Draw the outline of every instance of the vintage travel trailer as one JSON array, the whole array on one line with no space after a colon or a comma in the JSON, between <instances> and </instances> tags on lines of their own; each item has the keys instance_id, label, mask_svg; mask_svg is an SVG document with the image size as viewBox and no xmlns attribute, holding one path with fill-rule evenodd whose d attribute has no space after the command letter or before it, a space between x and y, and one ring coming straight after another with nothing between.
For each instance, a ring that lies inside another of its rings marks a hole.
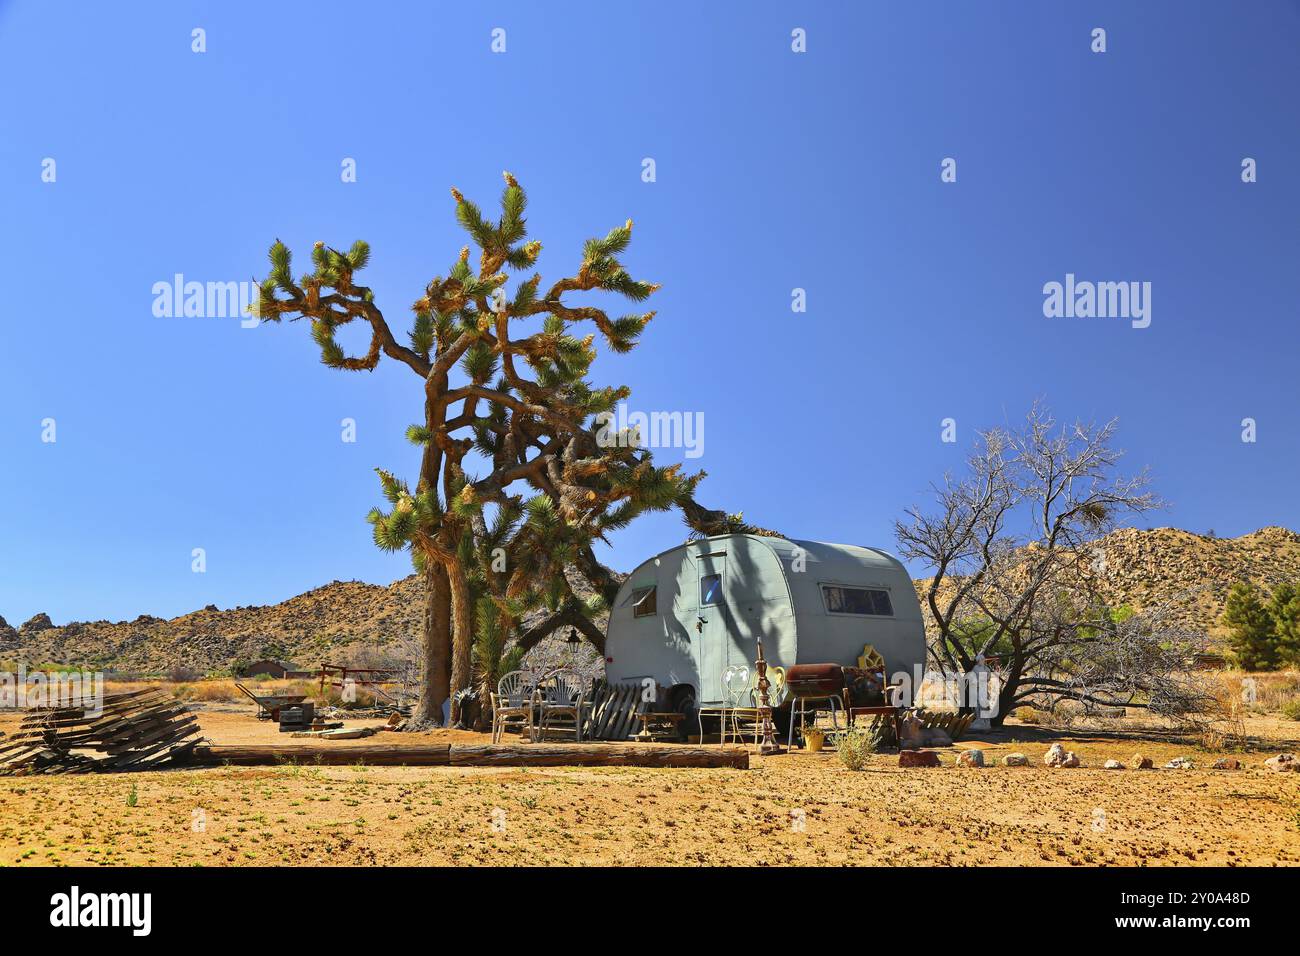
<instances>
[{"instance_id":1,"label":"vintage travel trailer","mask_svg":"<svg viewBox=\"0 0 1300 956\"><path fill-rule=\"evenodd\" d=\"M873 548L732 533L690 541L643 562L623 583L610 614L607 632L606 678L614 683L651 679L667 690L663 704L684 712L723 701L722 674L729 665L754 663L758 637L763 639L765 658L773 665L823 663L854 664L869 643L883 656L888 676L925 662L925 634L918 597L905 567L891 555Z\"/></svg>"}]
</instances>

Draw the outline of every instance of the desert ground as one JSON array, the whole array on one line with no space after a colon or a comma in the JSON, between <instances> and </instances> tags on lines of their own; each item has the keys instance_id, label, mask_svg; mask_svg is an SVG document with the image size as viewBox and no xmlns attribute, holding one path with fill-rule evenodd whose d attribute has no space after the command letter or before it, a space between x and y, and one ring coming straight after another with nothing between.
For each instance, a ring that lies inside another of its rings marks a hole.
<instances>
[{"instance_id":1,"label":"desert ground","mask_svg":"<svg viewBox=\"0 0 1300 956\"><path fill-rule=\"evenodd\" d=\"M1300 750L1300 722L1254 713L1240 722L1236 739L1188 738L1126 720L1052 727L1011 722L1001 731L970 736L939 752L941 768L899 768L896 754L873 755L864 771L850 771L830 752L752 758L751 769L495 768L324 766L225 767L122 774L0 777L0 866L173 864L178 866L439 864L632 865L1300 865L1300 774L1272 773L1262 762L1275 752ZM216 743L283 742L275 725L255 720L251 703L196 701L203 733ZM1173 756L1191 756L1196 769L1104 770L1107 758L1128 762L1136 751L1152 757L1158 769ZM427 734L384 734L385 741L488 742L487 734L436 730ZM1082 767L1051 769L1041 762L1047 747L1058 741L1081 757ZM954 766L959 750L982 748L991 765L981 769ZM1000 757L1019 750L1030 758L1028 767L1001 767ZM1236 756L1245 766L1234 771L1208 769L1222 755ZM19 716L0 714L0 730L13 730ZM334 741L328 747L345 748L369 741Z\"/></svg>"}]
</instances>

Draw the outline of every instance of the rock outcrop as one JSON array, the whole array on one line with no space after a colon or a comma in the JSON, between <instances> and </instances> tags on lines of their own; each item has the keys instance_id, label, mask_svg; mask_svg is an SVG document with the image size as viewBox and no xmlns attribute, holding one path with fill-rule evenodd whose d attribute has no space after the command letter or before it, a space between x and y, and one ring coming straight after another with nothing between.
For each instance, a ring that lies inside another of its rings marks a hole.
<instances>
[{"instance_id":1,"label":"rock outcrop","mask_svg":"<svg viewBox=\"0 0 1300 956\"><path fill-rule=\"evenodd\" d=\"M1233 584L1244 579L1266 587L1281 581L1300 582L1300 534L1281 527L1267 527L1236 538L1218 538L1170 528L1117 530L1091 544L1093 564L1100 576L1103 598L1113 607L1127 605L1137 611L1156 604L1173 601L1173 623L1222 637L1220 621L1227 593ZM928 630L932 631L930 613L922 602ZM915 582L920 591L928 582L924 579Z\"/></svg>"}]
</instances>

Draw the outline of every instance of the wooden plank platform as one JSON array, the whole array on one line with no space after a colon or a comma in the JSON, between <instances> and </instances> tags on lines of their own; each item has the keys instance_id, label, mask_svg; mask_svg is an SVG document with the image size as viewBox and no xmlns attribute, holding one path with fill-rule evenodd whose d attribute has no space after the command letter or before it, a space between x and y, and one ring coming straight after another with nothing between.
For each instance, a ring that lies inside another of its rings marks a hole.
<instances>
[{"instance_id":1,"label":"wooden plank platform","mask_svg":"<svg viewBox=\"0 0 1300 956\"><path fill-rule=\"evenodd\" d=\"M401 743L340 747L310 745L198 745L192 750L192 765L270 766L288 763L325 765L418 766L485 766L508 767L623 766L681 768L749 768L749 752L741 748L591 744L418 745Z\"/></svg>"}]
</instances>

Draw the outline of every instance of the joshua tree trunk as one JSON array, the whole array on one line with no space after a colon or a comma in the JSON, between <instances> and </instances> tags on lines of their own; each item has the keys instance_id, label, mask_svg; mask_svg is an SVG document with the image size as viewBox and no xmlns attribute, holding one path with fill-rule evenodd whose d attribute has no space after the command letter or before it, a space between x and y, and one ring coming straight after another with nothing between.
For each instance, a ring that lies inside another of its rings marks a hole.
<instances>
[{"instance_id":1,"label":"joshua tree trunk","mask_svg":"<svg viewBox=\"0 0 1300 956\"><path fill-rule=\"evenodd\" d=\"M430 562L424 576L425 600L423 619L423 651L424 681L413 724L418 727L441 726L443 705L450 695L451 627L450 590L445 568L434 562Z\"/></svg>"},{"instance_id":2,"label":"joshua tree trunk","mask_svg":"<svg viewBox=\"0 0 1300 956\"><path fill-rule=\"evenodd\" d=\"M454 554L446 566L445 575L450 587L451 621L452 625L450 687L453 696L452 700L451 723L456 724L461 718L454 694L473 685L472 650L474 630L474 612L468 581L458 558Z\"/></svg>"}]
</instances>

